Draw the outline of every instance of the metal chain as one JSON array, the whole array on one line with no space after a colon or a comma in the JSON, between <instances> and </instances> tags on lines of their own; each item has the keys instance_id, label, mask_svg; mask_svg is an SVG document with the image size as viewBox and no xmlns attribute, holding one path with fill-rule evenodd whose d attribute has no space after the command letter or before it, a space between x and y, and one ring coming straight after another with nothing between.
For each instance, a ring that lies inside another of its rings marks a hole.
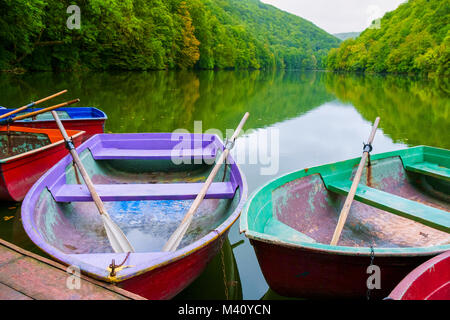
<instances>
[{"instance_id":1,"label":"metal chain","mask_svg":"<svg viewBox=\"0 0 450 320\"><path fill-rule=\"evenodd\" d=\"M226 272L225 263L224 250L223 248L224 240L221 240L221 251L220 249L221 255L221 261L223 274L223 278L225 291L226 300L229 300L229 294L227 282Z\"/></svg>"},{"instance_id":2,"label":"metal chain","mask_svg":"<svg viewBox=\"0 0 450 320\"><path fill-rule=\"evenodd\" d=\"M375 255L373 244L370 245L371 253L370 258L370 262L369 266L372 266L373 264L374 259ZM368 288L367 291L366 296L367 300L370 300L371 289Z\"/></svg>"}]
</instances>

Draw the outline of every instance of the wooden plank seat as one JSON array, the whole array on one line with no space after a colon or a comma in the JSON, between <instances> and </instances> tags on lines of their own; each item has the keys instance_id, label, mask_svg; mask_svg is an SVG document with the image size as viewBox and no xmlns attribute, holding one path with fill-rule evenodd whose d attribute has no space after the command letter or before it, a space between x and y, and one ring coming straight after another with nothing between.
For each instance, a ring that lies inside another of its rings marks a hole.
<instances>
[{"instance_id":1,"label":"wooden plank seat","mask_svg":"<svg viewBox=\"0 0 450 320\"><path fill-rule=\"evenodd\" d=\"M406 170L426 175L450 181L450 169L446 167L442 166L439 166L438 164L427 162L421 162L417 163L404 165Z\"/></svg>"},{"instance_id":2,"label":"wooden plank seat","mask_svg":"<svg viewBox=\"0 0 450 320\"><path fill-rule=\"evenodd\" d=\"M445 211L425 205L421 203L407 199L376 189L369 187L365 185L359 184L355 195L355 199L361 202L406 218L416 221L428 226L445 232L450 233L450 212ZM334 181L328 184L327 186L329 190L343 195L347 195L351 187L352 181L348 180L349 181Z\"/></svg>"},{"instance_id":3,"label":"wooden plank seat","mask_svg":"<svg viewBox=\"0 0 450 320\"><path fill-rule=\"evenodd\" d=\"M217 149L212 145L204 147L188 149L171 149L173 148L165 149L164 148L156 149L122 148L106 147L100 147L100 145L96 145L91 148L90 147L92 155L95 160L107 160L111 159L132 160L136 159L143 160L169 160L173 158L187 158L210 159L215 159L217 154Z\"/></svg>"},{"instance_id":4,"label":"wooden plank seat","mask_svg":"<svg viewBox=\"0 0 450 320\"><path fill-rule=\"evenodd\" d=\"M184 150L178 154L170 149L152 150L130 149L124 149L106 148L102 148L100 151L93 153L93 158L96 160L121 159L130 159L153 160L157 160L170 159L173 157L192 158L215 159L216 155L216 150L212 148L208 148L202 149L203 148Z\"/></svg>"},{"instance_id":5,"label":"wooden plank seat","mask_svg":"<svg viewBox=\"0 0 450 320\"><path fill-rule=\"evenodd\" d=\"M171 183L169 184L98 184L94 187L103 201L127 201L150 200L183 200L194 199L201 190L203 183ZM51 192L55 201L60 202L70 202L93 201L89 191L85 185L73 184L64 184L55 188L51 188ZM209 188L205 198L208 199L230 199L234 197L236 186L230 182L214 182Z\"/></svg>"}]
</instances>

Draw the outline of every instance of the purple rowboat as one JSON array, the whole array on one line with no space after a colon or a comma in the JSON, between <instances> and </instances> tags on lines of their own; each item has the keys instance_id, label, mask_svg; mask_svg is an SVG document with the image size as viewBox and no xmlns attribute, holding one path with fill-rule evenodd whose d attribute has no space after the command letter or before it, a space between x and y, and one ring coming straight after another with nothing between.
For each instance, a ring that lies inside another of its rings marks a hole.
<instances>
[{"instance_id":1,"label":"purple rowboat","mask_svg":"<svg viewBox=\"0 0 450 320\"><path fill-rule=\"evenodd\" d=\"M192 223L178 249L172 252L161 252L162 247L179 224L210 172L218 155L224 147L216 135L200 134L145 133L141 134L97 134L76 149L111 217L124 232L136 251L128 256L124 253L114 253L109 244L99 213L70 156L64 158L51 169L30 189L22 204L22 220L25 230L34 243L49 255L67 265L78 266L83 273L106 282L116 283L120 287L150 299L170 299L191 283L204 269L208 263L219 251L230 227L238 218L247 196L247 185L243 174L230 155L228 167L222 166L195 215Z\"/></svg>"}]
</instances>

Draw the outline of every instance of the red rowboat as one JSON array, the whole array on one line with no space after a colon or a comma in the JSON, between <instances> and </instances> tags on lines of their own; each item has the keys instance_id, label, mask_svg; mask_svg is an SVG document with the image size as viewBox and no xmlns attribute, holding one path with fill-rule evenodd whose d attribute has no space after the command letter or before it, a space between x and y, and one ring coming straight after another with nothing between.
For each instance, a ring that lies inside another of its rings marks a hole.
<instances>
[{"instance_id":1,"label":"red rowboat","mask_svg":"<svg viewBox=\"0 0 450 320\"><path fill-rule=\"evenodd\" d=\"M390 299L399 300L450 300L450 250L427 261L415 269L404 278L394 289L389 296Z\"/></svg>"},{"instance_id":2,"label":"red rowboat","mask_svg":"<svg viewBox=\"0 0 450 320\"><path fill-rule=\"evenodd\" d=\"M21 201L31 187L39 178L44 173L68 153L65 147L64 141L59 130L49 129L37 129L24 127L10 126L0 126L0 199L8 201ZM82 141L84 131L69 130L68 134L73 138L75 145L79 145Z\"/></svg>"}]
</instances>

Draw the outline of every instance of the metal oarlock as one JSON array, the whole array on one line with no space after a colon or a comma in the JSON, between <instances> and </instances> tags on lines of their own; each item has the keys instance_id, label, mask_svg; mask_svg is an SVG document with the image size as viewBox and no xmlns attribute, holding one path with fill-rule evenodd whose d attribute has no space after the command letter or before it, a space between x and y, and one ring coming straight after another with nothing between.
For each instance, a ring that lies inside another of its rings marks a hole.
<instances>
[{"instance_id":1,"label":"metal oarlock","mask_svg":"<svg viewBox=\"0 0 450 320\"><path fill-rule=\"evenodd\" d=\"M365 152L370 153L373 149L372 145L369 142L368 144L364 143L363 142L364 147L363 148L363 152Z\"/></svg>"},{"instance_id":2,"label":"metal oarlock","mask_svg":"<svg viewBox=\"0 0 450 320\"><path fill-rule=\"evenodd\" d=\"M225 149L231 150L235 145L235 140L231 140L227 138L226 139L224 145Z\"/></svg>"}]
</instances>

